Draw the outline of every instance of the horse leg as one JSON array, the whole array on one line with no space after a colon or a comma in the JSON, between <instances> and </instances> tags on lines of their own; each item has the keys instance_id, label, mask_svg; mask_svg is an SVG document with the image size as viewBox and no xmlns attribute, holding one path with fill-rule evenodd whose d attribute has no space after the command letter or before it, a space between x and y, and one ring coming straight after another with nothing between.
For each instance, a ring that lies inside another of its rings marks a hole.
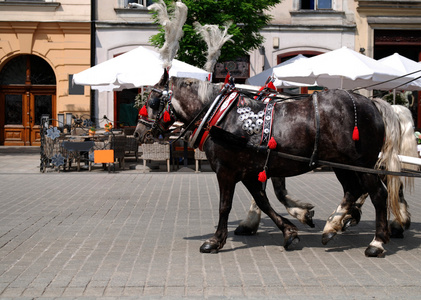
<instances>
[{"instance_id":1,"label":"horse leg","mask_svg":"<svg viewBox=\"0 0 421 300\"><path fill-rule=\"evenodd\" d=\"M349 227L355 226L360 222L362 213L362 207L365 202L366 198L368 197L368 193L365 193L360 196L357 200L351 207L344 217L342 221L342 231L344 231Z\"/></svg>"},{"instance_id":2,"label":"horse leg","mask_svg":"<svg viewBox=\"0 0 421 300\"><path fill-rule=\"evenodd\" d=\"M299 200L294 198L288 194L286 187L286 182L285 177L272 177L272 182L274 189L275 194L279 201L286 207L287 211L290 215L294 217L302 223L314 228L315 226L312 219L314 215L314 210L313 212L314 205L307 203L302 202Z\"/></svg>"},{"instance_id":3,"label":"horse leg","mask_svg":"<svg viewBox=\"0 0 421 300\"><path fill-rule=\"evenodd\" d=\"M402 224L401 224L395 219L392 221L390 225L391 235L392 238L402 238L404 237L403 233L405 229L406 230L409 229L411 221L410 214L408 210L408 205L405 199L403 191L403 184L401 180L399 191L399 203L400 211L401 215L404 220Z\"/></svg>"},{"instance_id":4,"label":"horse leg","mask_svg":"<svg viewBox=\"0 0 421 300\"><path fill-rule=\"evenodd\" d=\"M247 215L245 219L241 221L237 228L235 229L234 234L239 235L253 235L257 232L259 225L261 217L261 211L257 205L254 199L252 199L250 208Z\"/></svg>"},{"instance_id":5,"label":"horse leg","mask_svg":"<svg viewBox=\"0 0 421 300\"><path fill-rule=\"evenodd\" d=\"M359 179L355 172L349 171L344 170L334 169L334 171L343 188L344 196L341 203L329 217L325 225L322 236L322 242L325 246L337 233L337 232L342 230L344 226L344 221L348 214L352 216L358 217L358 207L356 204L357 201L363 193L363 191L359 182ZM350 221L348 219L346 222Z\"/></svg>"},{"instance_id":6,"label":"horse leg","mask_svg":"<svg viewBox=\"0 0 421 300\"><path fill-rule=\"evenodd\" d=\"M286 181L284 177L272 177L272 183L274 188L275 194L279 201L285 206L287 210L290 215L296 218L302 223L314 228L314 224L312 218L314 216L313 205L309 203L304 203L288 194L286 187ZM256 233L258 229L261 217L261 212L253 198L247 215L245 219L241 221L239 225L236 229L234 233L237 235L252 235Z\"/></svg>"},{"instance_id":7,"label":"horse leg","mask_svg":"<svg viewBox=\"0 0 421 300\"><path fill-rule=\"evenodd\" d=\"M405 221L401 224L395 219L391 222L390 226L391 234L391 238L403 238L404 236L403 234L405 230L409 229L411 221L411 216L408 210L408 205L405 199L403 191L403 184L401 181L399 192L399 202L401 215ZM348 212L344 217L342 221L342 231L345 231L349 227L356 226L359 222L361 218L362 212L362 207L365 201L368 196L368 192L359 197L357 201L353 204ZM386 185L386 177L384 177L383 181Z\"/></svg>"},{"instance_id":8,"label":"horse leg","mask_svg":"<svg viewBox=\"0 0 421 300\"><path fill-rule=\"evenodd\" d=\"M369 193L370 197L375 209L376 221L375 219L376 224L375 228L376 228L375 236L373 240L364 252L367 257L378 257L382 256L384 252L383 243L388 243L390 235L388 224L387 215L388 208L387 207L388 195L386 187L379 177L377 175L364 173L366 174L361 174L361 182L364 187Z\"/></svg>"},{"instance_id":9,"label":"horse leg","mask_svg":"<svg viewBox=\"0 0 421 300\"><path fill-rule=\"evenodd\" d=\"M219 218L217 229L213 237L207 240L201 245L200 250L201 253L217 253L225 245L228 234L228 229L227 229L229 213L230 213L232 206L233 197L235 189L236 182L233 175L229 170L217 172L217 176L220 193Z\"/></svg>"},{"instance_id":10,"label":"horse leg","mask_svg":"<svg viewBox=\"0 0 421 300\"><path fill-rule=\"evenodd\" d=\"M292 245L299 242L298 231L297 227L292 224L289 220L281 216L277 213L273 209L270 204L265 191L260 189L262 186L260 181L254 180L244 180L243 182L246 187L252 195L260 209L271 218L278 228L283 232L284 240L284 248L287 249Z\"/></svg>"}]
</instances>

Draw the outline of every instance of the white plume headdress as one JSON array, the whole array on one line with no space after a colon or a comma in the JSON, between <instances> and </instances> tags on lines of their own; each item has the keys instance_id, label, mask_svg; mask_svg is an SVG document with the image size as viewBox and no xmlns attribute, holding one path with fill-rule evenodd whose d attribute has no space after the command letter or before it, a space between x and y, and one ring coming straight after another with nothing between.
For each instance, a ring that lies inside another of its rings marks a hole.
<instances>
[{"instance_id":1,"label":"white plume headdress","mask_svg":"<svg viewBox=\"0 0 421 300\"><path fill-rule=\"evenodd\" d=\"M156 10L158 22L164 27L165 33L165 42L163 46L159 51L162 59L164 62L163 66L165 69L171 67L172 61L176 55L179 49L179 41L182 37L184 33L182 28L187 18L188 9L186 5L180 1L175 2L174 10L172 16L168 15L167 7L163 0L160 0L148 7L151 10Z\"/></svg>"},{"instance_id":2,"label":"white plume headdress","mask_svg":"<svg viewBox=\"0 0 421 300\"><path fill-rule=\"evenodd\" d=\"M234 42L230 39L233 35L227 35L228 30L232 23L233 22L229 22L224 25L224 30L219 29L218 25L209 25L207 24L202 26L200 23L196 22L195 21L194 26L196 30L202 37L208 46L207 57L207 61L204 67L205 70L209 72L213 72L216 63L221 53L221 49L225 42L229 41Z\"/></svg>"}]
</instances>

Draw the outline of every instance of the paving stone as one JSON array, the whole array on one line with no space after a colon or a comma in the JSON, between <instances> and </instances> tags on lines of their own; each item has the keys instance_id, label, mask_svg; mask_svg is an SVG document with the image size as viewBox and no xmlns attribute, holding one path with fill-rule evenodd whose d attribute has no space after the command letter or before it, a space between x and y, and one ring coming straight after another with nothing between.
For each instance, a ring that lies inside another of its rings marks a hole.
<instances>
[{"instance_id":1,"label":"paving stone","mask_svg":"<svg viewBox=\"0 0 421 300\"><path fill-rule=\"evenodd\" d=\"M240 182L237 186L228 226L229 230L226 246L217 254L200 254L199 248L203 241L212 236L218 221L219 194L216 176L212 172L190 173L167 172L158 170L144 173L136 168L112 173L96 169L92 171L39 173L36 166L39 162L38 154L5 154L0 150L0 299L125 299L245 299L417 299L421 294L421 250L419 241L421 237L421 179L415 179L415 189L412 194L404 193L412 216L412 224L404 239L393 240L385 246L387 253L383 259L365 258L364 251L374 236L374 209L369 199L364 206L360 225L340 234L326 246L321 244L321 234L325 221L337 206L342 196L342 189L332 172L313 172L287 179L288 191L297 198L315 205L314 229L301 224L288 215L276 199L271 184L267 188L267 193L277 211L298 226L301 242L291 251L284 251L282 235L269 218L263 216L258 234L254 236L236 236L232 233L249 208L251 196Z\"/></svg>"}]
</instances>

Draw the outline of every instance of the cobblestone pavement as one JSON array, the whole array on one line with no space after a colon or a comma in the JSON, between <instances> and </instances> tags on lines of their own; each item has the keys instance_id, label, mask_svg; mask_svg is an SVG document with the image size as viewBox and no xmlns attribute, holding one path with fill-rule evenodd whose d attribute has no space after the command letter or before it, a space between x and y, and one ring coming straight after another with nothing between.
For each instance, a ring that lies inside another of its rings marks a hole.
<instances>
[{"instance_id":1,"label":"cobblestone pavement","mask_svg":"<svg viewBox=\"0 0 421 300\"><path fill-rule=\"evenodd\" d=\"M219 254L201 254L198 247L214 232L218 217L218 187L214 172L152 172L144 173L137 168L111 173L102 170L75 172L60 172L38 173L39 157L37 153L12 153L0 150L0 299L138 299L178 299L182 298L195 299L421 299L421 179L415 179L415 192L406 194L412 216L412 224L404 239L395 239L385 246L387 251L385 258L365 258L364 252L374 235L374 210L369 200L365 204L360 225L340 234L326 246L321 244L321 234L325 221L340 201L342 190L333 172L314 172L287 179L288 191L301 200L315 204L315 228L309 228L293 220L300 230L301 242L291 251L283 250L283 236L268 217L263 218L257 236L234 236L233 231L245 215L250 203L250 197L243 185L238 184L230 217L228 242ZM285 210L276 200L270 184L267 191L276 210L286 217Z\"/></svg>"}]
</instances>

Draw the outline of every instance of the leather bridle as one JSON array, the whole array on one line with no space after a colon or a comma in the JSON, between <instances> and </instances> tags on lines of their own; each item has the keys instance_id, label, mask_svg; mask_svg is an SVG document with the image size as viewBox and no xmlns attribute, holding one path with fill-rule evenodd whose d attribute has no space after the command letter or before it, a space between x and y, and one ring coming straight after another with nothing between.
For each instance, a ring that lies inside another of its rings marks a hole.
<instances>
[{"instance_id":1,"label":"leather bridle","mask_svg":"<svg viewBox=\"0 0 421 300\"><path fill-rule=\"evenodd\" d=\"M157 109L158 111L155 118L153 119L144 116L140 116L138 123L139 123L149 128L149 129L145 134L145 139L150 138L161 135L171 132L170 128L177 119L173 106L171 103L172 91L168 89L168 85L163 90L155 88L152 89L152 91L159 94L159 101L158 106L155 102L153 107L147 103L152 101L151 94L146 104L153 109ZM170 117L170 121L166 121L164 117L165 112L169 112L168 113Z\"/></svg>"}]
</instances>

